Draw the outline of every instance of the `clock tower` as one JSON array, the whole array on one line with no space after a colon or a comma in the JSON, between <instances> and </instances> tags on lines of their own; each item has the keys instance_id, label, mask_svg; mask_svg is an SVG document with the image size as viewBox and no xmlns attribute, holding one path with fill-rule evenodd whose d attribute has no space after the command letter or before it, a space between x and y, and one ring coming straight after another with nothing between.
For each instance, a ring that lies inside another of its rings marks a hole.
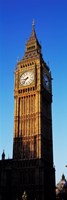
<instances>
[{"instance_id":1,"label":"clock tower","mask_svg":"<svg viewBox=\"0 0 67 200\"><path fill-rule=\"evenodd\" d=\"M22 160L22 162L26 162L29 161L29 165L31 165L32 178L34 176L34 186L33 189L29 188L30 192L32 189L32 193L33 195L28 199L33 199L34 195L34 190L36 195L36 199L45 200L49 199L54 200L55 198L55 171L53 165L53 150L52 129L52 79L50 70L43 58L41 50L41 46L37 38L35 30L34 23L32 25L32 32L30 37L26 44L26 47L24 55L22 59L17 63L17 67L15 71L14 92L14 129L13 150L13 159L16 160ZM34 164L34 168L35 168L33 173L33 162ZM29 166L28 165L28 170L30 170ZM29 182L26 183L29 185Z\"/></svg>"}]
</instances>

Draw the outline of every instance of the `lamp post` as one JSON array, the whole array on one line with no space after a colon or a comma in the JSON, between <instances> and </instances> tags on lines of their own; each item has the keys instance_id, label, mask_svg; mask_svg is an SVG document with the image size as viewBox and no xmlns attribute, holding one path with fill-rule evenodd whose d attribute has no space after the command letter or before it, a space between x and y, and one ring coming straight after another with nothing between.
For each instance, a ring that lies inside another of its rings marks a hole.
<instances>
[{"instance_id":1,"label":"lamp post","mask_svg":"<svg viewBox=\"0 0 67 200\"><path fill-rule=\"evenodd\" d=\"M27 195L25 190L22 196L22 200L27 200Z\"/></svg>"}]
</instances>

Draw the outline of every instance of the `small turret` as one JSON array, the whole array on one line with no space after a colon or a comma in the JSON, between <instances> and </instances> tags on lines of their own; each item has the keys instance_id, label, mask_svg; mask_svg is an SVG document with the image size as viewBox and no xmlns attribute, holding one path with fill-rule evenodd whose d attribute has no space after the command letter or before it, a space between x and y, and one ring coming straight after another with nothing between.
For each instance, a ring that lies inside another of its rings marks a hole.
<instances>
[{"instance_id":1,"label":"small turret","mask_svg":"<svg viewBox=\"0 0 67 200\"><path fill-rule=\"evenodd\" d=\"M2 155L2 160L5 160L5 156L4 149Z\"/></svg>"}]
</instances>

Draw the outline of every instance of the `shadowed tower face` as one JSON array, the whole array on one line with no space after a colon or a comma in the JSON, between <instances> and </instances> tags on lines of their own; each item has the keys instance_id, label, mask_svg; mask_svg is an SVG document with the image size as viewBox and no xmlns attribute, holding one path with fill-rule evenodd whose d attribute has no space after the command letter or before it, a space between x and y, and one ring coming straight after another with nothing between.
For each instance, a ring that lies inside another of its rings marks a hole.
<instances>
[{"instance_id":1,"label":"shadowed tower face","mask_svg":"<svg viewBox=\"0 0 67 200\"><path fill-rule=\"evenodd\" d=\"M53 156L52 135L52 112L51 108L52 100L52 92L51 73L48 66L47 65L43 59L41 51L41 46L37 38L35 31L34 23L32 23L32 32L30 37L26 44L26 49L23 58L18 62L17 67L15 71L15 75L14 96L14 129L13 150L13 158L16 159L38 159L42 158L44 161L49 162L50 165L53 165Z\"/></svg>"}]
</instances>

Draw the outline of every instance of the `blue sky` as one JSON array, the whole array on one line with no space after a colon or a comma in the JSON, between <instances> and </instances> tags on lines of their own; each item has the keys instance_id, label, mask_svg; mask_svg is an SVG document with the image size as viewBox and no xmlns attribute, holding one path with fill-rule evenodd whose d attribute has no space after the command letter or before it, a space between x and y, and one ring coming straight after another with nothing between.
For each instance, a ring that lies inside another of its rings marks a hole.
<instances>
[{"instance_id":1,"label":"blue sky","mask_svg":"<svg viewBox=\"0 0 67 200\"><path fill-rule=\"evenodd\" d=\"M6 158L12 157L13 139L14 117L14 71L16 66L17 58L21 59L23 57L25 48L25 44L31 33L32 27L32 21L34 17L35 23L35 28L38 39L42 46L42 51L44 60L48 63L52 72L53 82L52 88L53 92L52 114L53 124L53 147L54 163L56 171L56 183L60 180L63 172L67 179L67 168L64 167L67 163L67 105L67 1L65 0L9 0L0 0L0 159L3 149L5 150Z\"/></svg>"}]
</instances>

